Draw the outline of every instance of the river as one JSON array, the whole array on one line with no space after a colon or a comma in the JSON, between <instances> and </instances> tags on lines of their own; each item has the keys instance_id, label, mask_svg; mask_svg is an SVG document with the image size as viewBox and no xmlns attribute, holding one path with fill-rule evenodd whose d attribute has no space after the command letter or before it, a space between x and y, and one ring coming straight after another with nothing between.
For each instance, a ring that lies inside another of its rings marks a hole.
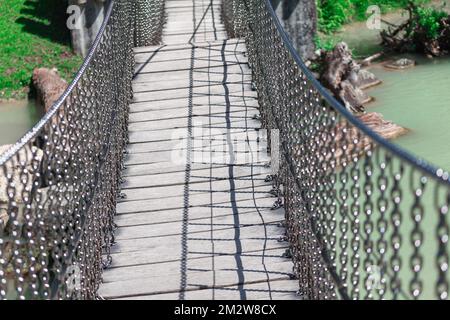
<instances>
[{"instance_id":1,"label":"river","mask_svg":"<svg viewBox=\"0 0 450 320\"><path fill-rule=\"evenodd\" d=\"M42 115L42 111L37 108L32 100L22 100L18 101L9 101L0 103L0 145L11 144L15 143L19 139L38 122Z\"/></svg>"},{"instance_id":2,"label":"river","mask_svg":"<svg viewBox=\"0 0 450 320\"><path fill-rule=\"evenodd\" d=\"M417 61L417 66L411 69L400 71L389 70L383 67L383 62L374 65L370 68L384 83L368 91L375 101L367 106L368 111L382 113L385 118L411 130L409 134L393 141L403 148L437 166L450 170L450 57L429 59L420 55L403 55L399 56L384 57L385 60L406 57ZM337 39L347 42L357 57L364 57L381 51L379 30L370 30L364 21L345 25L341 31L334 35ZM383 15L383 20L398 24L405 20L406 16L398 12ZM433 4L440 4L442 1L433 1Z\"/></svg>"},{"instance_id":3,"label":"river","mask_svg":"<svg viewBox=\"0 0 450 320\"><path fill-rule=\"evenodd\" d=\"M383 80L383 84L372 89L368 93L375 98L375 102L368 105L366 110L380 112L387 119L411 130L408 134L395 140L397 144L417 155L445 169L450 169L450 58L430 59L417 56L408 56L417 61L418 65L414 68L402 71L388 71L381 65L374 66L371 71Z\"/></svg>"}]
</instances>

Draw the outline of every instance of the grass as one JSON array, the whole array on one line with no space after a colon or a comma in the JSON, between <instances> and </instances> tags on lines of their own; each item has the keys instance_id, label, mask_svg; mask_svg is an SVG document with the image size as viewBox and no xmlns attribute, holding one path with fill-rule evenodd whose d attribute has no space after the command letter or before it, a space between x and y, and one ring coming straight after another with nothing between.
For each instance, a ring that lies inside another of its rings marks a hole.
<instances>
[{"instance_id":1,"label":"grass","mask_svg":"<svg viewBox=\"0 0 450 320\"><path fill-rule=\"evenodd\" d=\"M70 45L70 33L66 26L66 2L61 0L1 0L0 5L0 99L20 99L26 97L33 69L37 67L57 68L64 79L71 80L81 63L82 58L73 54Z\"/></svg>"}]
</instances>

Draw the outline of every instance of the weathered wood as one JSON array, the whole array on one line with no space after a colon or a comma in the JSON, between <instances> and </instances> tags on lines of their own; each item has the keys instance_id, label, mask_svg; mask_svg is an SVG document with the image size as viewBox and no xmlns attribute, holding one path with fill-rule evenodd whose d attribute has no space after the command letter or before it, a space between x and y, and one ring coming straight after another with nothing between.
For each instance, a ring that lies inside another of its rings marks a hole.
<instances>
[{"instance_id":1,"label":"weathered wood","mask_svg":"<svg viewBox=\"0 0 450 320\"><path fill-rule=\"evenodd\" d=\"M199 264L192 263L193 267L189 270L190 276L186 290L200 290L204 288L223 288L233 286L240 283L239 277L245 277L248 283L265 283L267 291L269 280L289 280L290 264L281 262L279 263L270 263L270 258L266 260L270 266L268 271L261 267L261 259L250 258L248 262L243 256L243 263L249 266L249 270L242 271L242 275L238 274L235 270L222 270L218 268L215 273L211 270L207 269L208 265L203 262ZM141 279L128 279L120 281L116 281L103 284L104 292L112 291L112 298L142 295L153 293L155 294L172 293L179 291L180 287L180 279L175 272L180 270L177 263L161 265L159 270L155 270L152 273L146 272ZM234 257L221 257L214 262L220 265L229 265L234 263ZM276 268L277 272L271 272L270 268ZM133 268L131 271L137 270L142 272L140 268ZM150 284L153 290L148 290ZM159 281L162 277L166 281ZM217 272L220 272L220 276L217 276ZM196 267L200 268L197 270L193 269Z\"/></svg>"},{"instance_id":2,"label":"weathered wood","mask_svg":"<svg viewBox=\"0 0 450 320\"><path fill-rule=\"evenodd\" d=\"M301 297L296 294L298 289L296 284L290 280L282 280L275 280L270 282L270 291L268 288L267 282L263 282L248 284L245 285L246 298L250 300L291 300L300 299ZM237 285L220 288L187 291L184 298L188 300L209 300L213 299L218 300L240 300L241 298L240 292ZM123 298L117 300L127 300L129 299L144 300L148 299L161 300L179 299L179 293L168 293L166 294L161 294Z\"/></svg>"},{"instance_id":3,"label":"weathered wood","mask_svg":"<svg viewBox=\"0 0 450 320\"><path fill-rule=\"evenodd\" d=\"M174 209L179 208L183 209L185 205L185 201L189 199L189 211L195 210L197 206L202 206L214 208L215 207L227 207L232 208L236 205L236 211L239 212L239 208L238 205L242 207L255 207L254 199L248 200L233 200L232 206L230 205L231 199L230 193L227 198L220 194L221 198L217 202L213 201L208 203L208 197L201 195L201 197L196 197L191 194L188 199L185 197L179 198L178 201L164 202L160 201L159 199L139 200L127 202L120 202L117 206L117 214L132 214L140 212L153 211L157 211L167 209ZM270 208L274 202L274 198L263 197L259 200L259 196L255 196L257 201L262 202L261 208ZM219 197L215 194L216 197Z\"/></svg>"},{"instance_id":4,"label":"weathered wood","mask_svg":"<svg viewBox=\"0 0 450 320\"><path fill-rule=\"evenodd\" d=\"M183 221L182 211L178 208L176 209L172 209L154 212L149 211L140 213L119 215L116 218L116 223L120 226L156 225L165 225L166 223L179 222ZM255 219L255 215L261 214L266 218L272 218L276 217L281 219L285 213L281 210L273 210L265 208L250 208L240 209L239 214L243 218L242 222L246 219ZM194 209L189 217L189 221L194 222L211 219L211 207L207 206L199 206ZM233 212L232 208L222 207L217 207L213 209L214 218L220 218L226 216L233 217ZM244 192L251 190L240 190ZM262 189L256 189L259 191Z\"/></svg>"},{"instance_id":5,"label":"weathered wood","mask_svg":"<svg viewBox=\"0 0 450 320\"><path fill-rule=\"evenodd\" d=\"M125 158L123 193L126 197L117 204L116 223L118 227L115 236L117 244L111 248L112 265L104 274L104 281L99 293L107 299L193 299L296 299L297 281L291 280L292 262L283 256L288 244L277 240L286 233L281 224L285 217L284 209L271 210L276 198L270 194L272 185L264 180L271 170L266 165L270 160L263 135L257 135L262 125L258 119L258 99L251 87L251 73L244 53L246 49L243 40L226 40L220 20L220 1L216 1L204 16L207 6L200 0L188 1L168 0L166 4L168 22L164 32L164 45L135 49L137 63L133 86L134 100L130 107L128 153Z\"/></svg>"}]
</instances>

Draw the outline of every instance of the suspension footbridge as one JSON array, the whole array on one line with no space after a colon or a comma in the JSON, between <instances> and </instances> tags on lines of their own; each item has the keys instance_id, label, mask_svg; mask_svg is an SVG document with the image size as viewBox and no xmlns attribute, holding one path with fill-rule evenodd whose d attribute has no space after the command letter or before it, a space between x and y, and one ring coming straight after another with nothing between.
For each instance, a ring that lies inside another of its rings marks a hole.
<instances>
[{"instance_id":1,"label":"suspension footbridge","mask_svg":"<svg viewBox=\"0 0 450 320\"><path fill-rule=\"evenodd\" d=\"M323 88L296 53L269 0L111 0L98 35L77 75L61 98L32 130L0 156L0 299L391 299L448 298L449 223L450 183L448 173L412 155L377 135L350 113Z\"/></svg>"}]
</instances>

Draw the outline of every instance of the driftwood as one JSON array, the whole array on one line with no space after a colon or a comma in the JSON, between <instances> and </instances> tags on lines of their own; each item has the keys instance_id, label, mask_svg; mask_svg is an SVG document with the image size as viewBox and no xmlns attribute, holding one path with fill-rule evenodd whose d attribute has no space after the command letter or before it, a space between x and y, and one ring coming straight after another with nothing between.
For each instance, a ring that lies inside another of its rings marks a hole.
<instances>
[{"instance_id":1,"label":"driftwood","mask_svg":"<svg viewBox=\"0 0 450 320\"><path fill-rule=\"evenodd\" d=\"M46 113L51 107L64 92L68 85L66 81L62 79L56 69L38 68L33 71L32 81L36 92L37 103L44 107Z\"/></svg>"},{"instance_id":2,"label":"driftwood","mask_svg":"<svg viewBox=\"0 0 450 320\"><path fill-rule=\"evenodd\" d=\"M336 146L336 152L333 157L335 160L337 165L341 167L343 163L348 163L352 162L354 158L359 158L366 152L374 148L374 142L367 135L363 134L354 126L349 125L345 120L336 126L334 135ZM374 112L370 112L357 116L362 122L379 135L385 139L390 140L406 134L409 130L384 119L382 115Z\"/></svg>"},{"instance_id":3,"label":"driftwood","mask_svg":"<svg viewBox=\"0 0 450 320\"><path fill-rule=\"evenodd\" d=\"M364 105L372 100L363 90L363 89L382 83L372 73L366 70L362 69L360 65L352 58L352 54L345 41L337 44L332 51L325 53L322 63L324 67L320 78L322 83L340 100L349 111L355 114L361 114L364 110Z\"/></svg>"},{"instance_id":4,"label":"driftwood","mask_svg":"<svg viewBox=\"0 0 450 320\"><path fill-rule=\"evenodd\" d=\"M323 167L326 170L330 171L326 173L332 173L336 168L341 169L363 158L369 151L373 151L376 147L376 143L372 139L346 120L342 119L338 122L322 127L311 136L313 143L308 143L317 147L314 151L319 162L331 164ZM385 139L389 140L394 139L407 133L408 129L403 128L389 121L385 120L381 114L372 112L357 116L362 122L379 135ZM293 146L293 156L295 160L300 161L297 157L302 153L303 149L301 145Z\"/></svg>"},{"instance_id":5,"label":"driftwood","mask_svg":"<svg viewBox=\"0 0 450 320\"><path fill-rule=\"evenodd\" d=\"M384 55L384 52L380 52L375 54L374 54L364 59L360 62L361 66L367 66L371 65L372 62L378 59Z\"/></svg>"},{"instance_id":6,"label":"driftwood","mask_svg":"<svg viewBox=\"0 0 450 320\"><path fill-rule=\"evenodd\" d=\"M363 115L359 116L359 119L370 128L377 133L382 137L388 140L394 139L407 133L409 129L406 129L390 121L385 120L381 114L373 112L371 112Z\"/></svg>"}]
</instances>

